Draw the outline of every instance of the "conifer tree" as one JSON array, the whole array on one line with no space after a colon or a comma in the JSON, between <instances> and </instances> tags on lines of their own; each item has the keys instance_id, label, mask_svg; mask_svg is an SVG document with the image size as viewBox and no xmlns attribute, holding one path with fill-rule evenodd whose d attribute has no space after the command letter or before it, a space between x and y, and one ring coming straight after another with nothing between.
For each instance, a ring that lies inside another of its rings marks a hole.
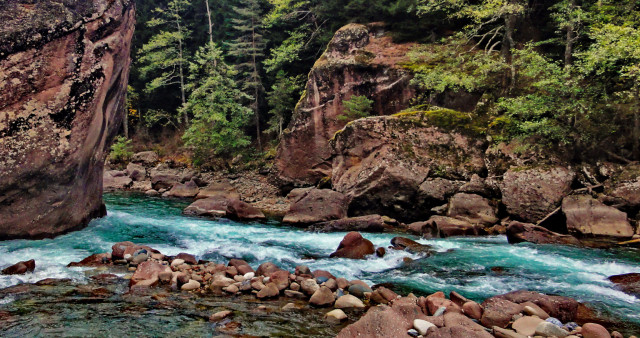
<instances>
[{"instance_id":1,"label":"conifer tree","mask_svg":"<svg viewBox=\"0 0 640 338\"><path fill-rule=\"evenodd\" d=\"M237 17L233 19L233 27L237 35L236 39L229 43L229 54L236 58L239 75L243 85L243 89L249 94L253 96L251 107L254 113L259 151L262 150L260 116L259 112L261 95L264 91L262 80L260 73L260 62L264 57L264 52L266 45L262 32L262 10L258 0L239 0L240 6L234 7Z\"/></svg>"}]
</instances>

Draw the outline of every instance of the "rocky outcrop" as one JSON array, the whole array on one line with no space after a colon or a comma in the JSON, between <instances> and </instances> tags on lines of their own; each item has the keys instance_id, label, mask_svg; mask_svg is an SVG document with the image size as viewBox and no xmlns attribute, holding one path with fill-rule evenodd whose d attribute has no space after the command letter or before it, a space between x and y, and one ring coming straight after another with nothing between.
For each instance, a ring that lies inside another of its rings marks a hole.
<instances>
[{"instance_id":1,"label":"rocky outcrop","mask_svg":"<svg viewBox=\"0 0 640 338\"><path fill-rule=\"evenodd\" d=\"M457 180L470 179L473 175L482 173L484 169L483 149L485 143L477 138L460 133L448 131L433 124L431 118L435 115L456 113L451 111L439 112L420 112L368 118L354 121L337 133L331 143L334 152L332 179L334 189L348 196L351 200L349 211L350 215L381 213L402 220L423 220L430 215L429 206L420 205L421 195L421 186L430 176Z\"/></svg>"},{"instance_id":2,"label":"rocky outcrop","mask_svg":"<svg viewBox=\"0 0 640 338\"><path fill-rule=\"evenodd\" d=\"M510 244L515 244L523 242L529 242L539 244L556 244L581 246L581 244L578 239L570 235L560 234L549 230L543 227L532 224L530 224L514 221L509 224L506 230L507 239Z\"/></svg>"},{"instance_id":3,"label":"rocky outcrop","mask_svg":"<svg viewBox=\"0 0 640 338\"><path fill-rule=\"evenodd\" d=\"M128 80L130 45L135 23L133 2L129 0L107 0L73 1L50 0L36 1L17 0L0 2L0 125L0 239L51 237L83 226L91 219L105 214L102 198L102 172L107 150L124 117L123 103Z\"/></svg>"},{"instance_id":4,"label":"rocky outcrop","mask_svg":"<svg viewBox=\"0 0 640 338\"><path fill-rule=\"evenodd\" d=\"M352 231L375 232L381 232L385 230L393 230L393 224L391 219L378 215L367 215L364 216L341 219L318 223L313 225L312 230L320 232L329 232Z\"/></svg>"},{"instance_id":5,"label":"rocky outcrop","mask_svg":"<svg viewBox=\"0 0 640 338\"><path fill-rule=\"evenodd\" d=\"M290 207L283 220L284 223L299 225L306 225L314 223L341 219L347 217L348 198L342 194L338 192L326 189L300 188L302 189L294 189L288 196L290 203Z\"/></svg>"},{"instance_id":6,"label":"rocky outcrop","mask_svg":"<svg viewBox=\"0 0 640 338\"><path fill-rule=\"evenodd\" d=\"M344 27L337 32L324 53L311 70L305 92L294 112L293 119L284 134L277 154L276 165L281 183L296 186L314 184L322 178L331 174L331 151L327 143L334 133L344 127L346 122L337 118L344 113L343 101L355 96L365 96L374 101L373 110L375 114L393 114L407 107L414 96L414 90L410 84L412 76L398 65L403 61L408 61L406 54L413 44L393 44L389 36L377 36L364 25L351 24Z\"/></svg>"}]
</instances>

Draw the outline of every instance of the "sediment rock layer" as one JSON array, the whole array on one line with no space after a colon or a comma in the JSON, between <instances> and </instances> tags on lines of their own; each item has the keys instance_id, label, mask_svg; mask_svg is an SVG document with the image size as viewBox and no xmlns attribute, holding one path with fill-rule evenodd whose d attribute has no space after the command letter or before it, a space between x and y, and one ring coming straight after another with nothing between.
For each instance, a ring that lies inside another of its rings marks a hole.
<instances>
[{"instance_id":1,"label":"sediment rock layer","mask_svg":"<svg viewBox=\"0 0 640 338\"><path fill-rule=\"evenodd\" d=\"M135 21L133 1L127 0L112 0L70 1L54 0L36 1L19 0L0 3L0 82L0 239L50 237L84 226L90 219L105 214L102 199L102 175L105 152L120 126L124 115L124 101L129 73L131 40Z\"/></svg>"}]
</instances>

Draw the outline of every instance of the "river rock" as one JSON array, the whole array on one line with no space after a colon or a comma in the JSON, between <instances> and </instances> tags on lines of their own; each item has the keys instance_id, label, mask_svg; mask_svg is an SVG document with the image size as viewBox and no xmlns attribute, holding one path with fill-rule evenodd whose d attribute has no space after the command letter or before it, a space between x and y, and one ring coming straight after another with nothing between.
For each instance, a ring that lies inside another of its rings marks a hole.
<instances>
[{"instance_id":1,"label":"river rock","mask_svg":"<svg viewBox=\"0 0 640 338\"><path fill-rule=\"evenodd\" d=\"M496 326L502 328L506 328L513 316L520 313L523 307L509 300L493 297L484 301L482 304L484 311L481 320L482 325L486 327L491 327Z\"/></svg>"},{"instance_id":2,"label":"river rock","mask_svg":"<svg viewBox=\"0 0 640 338\"><path fill-rule=\"evenodd\" d=\"M145 151L134 154L131 161L135 163L139 163L145 166L152 166L159 162L159 158L158 154L154 151Z\"/></svg>"},{"instance_id":3,"label":"river rock","mask_svg":"<svg viewBox=\"0 0 640 338\"><path fill-rule=\"evenodd\" d=\"M163 272L171 272L171 269L167 266L166 266L154 261L145 261L138 265L137 269L132 276L130 280L130 286L133 286L140 282L144 280L150 280L157 279L159 274Z\"/></svg>"},{"instance_id":4,"label":"river rock","mask_svg":"<svg viewBox=\"0 0 640 338\"><path fill-rule=\"evenodd\" d=\"M492 207L487 199L481 196L475 194L459 193L451 198L449 202L449 208L446 216L464 220L472 224L492 225L498 222L498 218L496 216L496 208Z\"/></svg>"},{"instance_id":5,"label":"river rock","mask_svg":"<svg viewBox=\"0 0 640 338\"><path fill-rule=\"evenodd\" d=\"M180 253L174 258L182 260L183 262L184 263L192 265L196 265L198 262L198 261L194 255L186 253Z\"/></svg>"},{"instance_id":6,"label":"river rock","mask_svg":"<svg viewBox=\"0 0 640 338\"><path fill-rule=\"evenodd\" d=\"M613 283L617 285L615 286L626 293L633 295L640 298L640 273L630 273L628 274L618 275L607 277Z\"/></svg>"},{"instance_id":7,"label":"river rock","mask_svg":"<svg viewBox=\"0 0 640 338\"><path fill-rule=\"evenodd\" d=\"M368 240L362 237L361 233L355 232L349 232L343 239L340 243L336 251L331 254L330 253L330 257L345 258L356 259L364 259L367 255L375 254L375 248L373 244Z\"/></svg>"},{"instance_id":8,"label":"river rock","mask_svg":"<svg viewBox=\"0 0 640 338\"><path fill-rule=\"evenodd\" d=\"M494 326L492 329L494 336L498 338L528 338L528 336L523 335L516 332L512 330L505 329Z\"/></svg>"},{"instance_id":9,"label":"river rock","mask_svg":"<svg viewBox=\"0 0 640 338\"><path fill-rule=\"evenodd\" d=\"M553 166L551 167L542 167L525 169L519 168L514 168L510 169L504 174L502 184L500 188L502 192L502 202L505 206L508 213L518 220L534 223L542 219L560 205L563 199L571 190L571 185L575 177L575 173L563 166Z\"/></svg>"},{"instance_id":10,"label":"river rock","mask_svg":"<svg viewBox=\"0 0 640 338\"><path fill-rule=\"evenodd\" d=\"M276 272L281 270L278 266L271 262L266 262L262 264L261 264L256 271L256 275L261 276L267 276L267 277Z\"/></svg>"},{"instance_id":11,"label":"river rock","mask_svg":"<svg viewBox=\"0 0 640 338\"><path fill-rule=\"evenodd\" d=\"M634 230L627 218L627 214L610 206L607 206L590 196L584 195L573 195L565 198L562 203L562 210L566 217L567 221L567 228L570 234L577 236L601 236L621 238L629 238L634 235Z\"/></svg>"},{"instance_id":12,"label":"river rock","mask_svg":"<svg viewBox=\"0 0 640 338\"><path fill-rule=\"evenodd\" d=\"M240 199L241 197L234 187L228 182L224 181L217 181L219 182L214 182L207 186L201 189L195 199L203 199L213 197L222 197L228 199Z\"/></svg>"},{"instance_id":13,"label":"river rock","mask_svg":"<svg viewBox=\"0 0 640 338\"><path fill-rule=\"evenodd\" d=\"M135 7L132 0L89 0L81 2L44 0L35 2L1 1L0 20L3 28L0 32L0 83L2 87L0 94L0 170L0 239L51 237L84 227L93 218L105 216L106 212L102 200L104 163L114 137L121 126L125 110L125 98L130 62L130 50L135 21Z\"/></svg>"},{"instance_id":14,"label":"river rock","mask_svg":"<svg viewBox=\"0 0 640 338\"><path fill-rule=\"evenodd\" d=\"M584 338L611 338L611 336L607 329L605 328L601 325L593 323L587 323L583 325L582 324L582 329L581 333Z\"/></svg>"},{"instance_id":15,"label":"river rock","mask_svg":"<svg viewBox=\"0 0 640 338\"><path fill-rule=\"evenodd\" d=\"M280 293L280 291L275 283L268 283L257 293L257 297L261 299L266 298L270 298L278 296Z\"/></svg>"},{"instance_id":16,"label":"river rock","mask_svg":"<svg viewBox=\"0 0 640 338\"><path fill-rule=\"evenodd\" d=\"M394 247L392 248L398 250L403 250L415 254L419 253L423 253L430 254L432 250L431 246L422 244L407 238L403 237L393 237L390 244Z\"/></svg>"},{"instance_id":17,"label":"river rock","mask_svg":"<svg viewBox=\"0 0 640 338\"><path fill-rule=\"evenodd\" d=\"M333 304L335 300L335 297L332 291L326 287L322 286L310 297L309 303L316 306L329 306Z\"/></svg>"},{"instance_id":18,"label":"river rock","mask_svg":"<svg viewBox=\"0 0 640 338\"><path fill-rule=\"evenodd\" d=\"M107 265L111 262L111 254L107 253L100 254L94 254L85 258L79 262L73 262L66 265L69 267L95 267Z\"/></svg>"},{"instance_id":19,"label":"river rock","mask_svg":"<svg viewBox=\"0 0 640 338\"><path fill-rule=\"evenodd\" d=\"M535 335L537 325L544 320L537 317L529 316L525 316L518 319L513 322L512 327L516 332L526 336L531 336Z\"/></svg>"},{"instance_id":20,"label":"river rock","mask_svg":"<svg viewBox=\"0 0 640 338\"><path fill-rule=\"evenodd\" d=\"M370 297L371 300L377 303L383 304L387 304L392 301L398 298L398 295L394 292L393 291L381 286L381 287L376 288L376 290L372 292L371 296Z\"/></svg>"},{"instance_id":21,"label":"river rock","mask_svg":"<svg viewBox=\"0 0 640 338\"><path fill-rule=\"evenodd\" d=\"M328 279L337 279L334 275L329 272L325 270L321 270L317 269L319 270L314 270L312 273L313 277L316 278L324 277Z\"/></svg>"},{"instance_id":22,"label":"river rock","mask_svg":"<svg viewBox=\"0 0 640 338\"><path fill-rule=\"evenodd\" d=\"M337 31L320 59L310 71L305 93L293 114L294 118L282 136L275 162L278 179L281 185L294 186L314 185L323 178L331 175L331 151L329 141L347 122L338 118L344 111L343 101L353 96L362 95L374 100L374 112L393 114L409 106L414 90L410 84L411 75L396 64L404 60L408 60L407 52L412 44L395 44L386 37L375 34L376 28L370 32L366 25L350 24ZM370 54L384 57L367 58L363 62L359 56Z\"/></svg>"},{"instance_id":23,"label":"river rock","mask_svg":"<svg viewBox=\"0 0 640 338\"><path fill-rule=\"evenodd\" d=\"M232 314L232 311L227 310L223 310L215 313L210 316L209 319L210 322L216 322L226 318Z\"/></svg>"},{"instance_id":24,"label":"river rock","mask_svg":"<svg viewBox=\"0 0 640 338\"><path fill-rule=\"evenodd\" d=\"M106 170L103 174L103 180L102 185L104 190L109 191L118 190L122 190L127 189L131 187L133 183L133 181L130 177L126 176L124 172L111 170Z\"/></svg>"},{"instance_id":25,"label":"river rock","mask_svg":"<svg viewBox=\"0 0 640 338\"><path fill-rule=\"evenodd\" d=\"M530 302L540 307L551 316L557 318L562 322L568 322L573 320L577 317L579 303L575 300L569 297L545 295L534 291L527 291L521 290L519 291L514 291L506 294L493 297L491 298L501 298L524 306L528 305L527 302Z\"/></svg>"},{"instance_id":26,"label":"river rock","mask_svg":"<svg viewBox=\"0 0 640 338\"><path fill-rule=\"evenodd\" d=\"M424 234L430 234L434 237L439 237L443 238L455 236L476 236L484 234L483 226L471 224L467 221L443 216L432 216L427 222L428 226L426 228L432 229L428 231L424 231ZM428 238L432 236L424 236Z\"/></svg>"},{"instance_id":27,"label":"river rock","mask_svg":"<svg viewBox=\"0 0 640 338\"><path fill-rule=\"evenodd\" d=\"M359 284L353 284L348 288L348 292L353 295L360 298L364 298L365 297L365 293L371 293L373 292L371 288L365 285Z\"/></svg>"},{"instance_id":28,"label":"river rock","mask_svg":"<svg viewBox=\"0 0 640 338\"><path fill-rule=\"evenodd\" d=\"M171 197L186 198L192 198L199 194L199 188L197 184L192 180L191 180L183 184L179 183L176 184L168 191L167 196Z\"/></svg>"},{"instance_id":29,"label":"river rock","mask_svg":"<svg viewBox=\"0 0 640 338\"><path fill-rule=\"evenodd\" d=\"M373 233L382 231L393 228L393 226L385 222L385 218L379 215L368 215L356 217L346 218L318 223L312 226L311 230L321 232L341 232L354 231L371 232Z\"/></svg>"},{"instance_id":30,"label":"river rock","mask_svg":"<svg viewBox=\"0 0 640 338\"><path fill-rule=\"evenodd\" d=\"M219 217L224 217L241 220L263 220L266 218L262 212L258 209L245 202L235 199L218 196L197 200L184 210L184 214L189 215Z\"/></svg>"},{"instance_id":31,"label":"river rock","mask_svg":"<svg viewBox=\"0 0 640 338\"><path fill-rule=\"evenodd\" d=\"M346 295L339 297L336 301L334 307L338 309L351 308L364 308L365 306L363 302L359 299L356 297L352 295Z\"/></svg>"},{"instance_id":32,"label":"river rock","mask_svg":"<svg viewBox=\"0 0 640 338\"><path fill-rule=\"evenodd\" d=\"M571 235L561 234L551 231L543 227L532 224L517 222L519 221L512 221L507 228L506 232L507 238L510 244L515 244L523 242L529 242L539 244L555 244L580 246L581 244L579 240Z\"/></svg>"},{"instance_id":33,"label":"river rock","mask_svg":"<svg viewBox=\"0 0 640 338\"><path fill-rule=\"evenodd\" d=\"M413 326L419 334L424 336L427 335L427 330L428 332L429 328L436 327L435 325L425 320L419 319L415 319L413 322Z\"/></svg>"},{"instance_id":34,"label":"river rock","mask_svg":"<svg viewBox=\"0 0 640 338\"><path fill-rule=\"evenodd\" d=\"M31 260L19 262L6 268L2 270L2 274L5 275L19 275L24 274L28 272L33 272L35 268L35 260L31 259Z\"/></svg>"},{"instance_id":35,"label":"river rock","mask_svg":"<svg viewBox=\"0 0 640 338\"><path fill-rule=\"evenodd\" d=\"M270 281L276 284L276 285L280 291L281 291L289 287L290 283L289 274L289 272L284 270L274 271L270 276Z\"/></svg>"},{"instance_id":36,"label":"river rock","mask_svg":"<svg viewBox=\"0 0 640 338\"><path fill-rule=\"evenodd\" d=\"M492 338L492 335L485 331L484 327L470 319L462 314L457 312L448 312L444 314L444 326L450 328L458 327L459 328L464 328L468 330L473 332L473 337L481 337Z\"/></svg>"},{"instance_id":37,"label":"river rock","mask_svg":"<svg viewBox=\"0 0 640 338\"><path fill-rule=\"evenodd\" d=\"M568 336L569 332L556 325L545 321L541 321L535 328L535 335L541 335L547 337L557 337L562 338Z\"/></svg>"},{"instance_id":38,"label":"river rock","mask_svg":"<svg viewBox=\"0 0 640 338\"><path fill-rule=\"evenodd\" d=\"M301 287L302 291L308 295L312 295L319 289L319 285L317 283L314 279L307 279L301 282Z\"/></svg>"},{"instance_id":39,"label":"river rock","mask_svg":"<svg viewBox=\"0 0 640 338\"><path fill-rule=\"evenodd\" d=\"M534 303L530 302L525 302L520 304L524 306L523 311L524 313L532 316L536 316L544 320L545 320L551 316L545 311Z\"/></svg>"},{"instance_id":40,"label":"river rock","mask_svg":"<svg viewBox=\"0 0 640 338\"><path fill-rule=\"evenodd\" d=\"M343 310L339 309L336 309L329 312L325 315L325 318L332 319L338 321L342 321L347 319L347 317Z\"/></svg>"},{"instance_id":41,"label":"river rock","mask_svg":"<svg viewBox=\"0 0 640 338\"><path fill-rule=\"evenodd\" d=\"M462 306L462 310L464 314L473 319L477 320L481 320L483 312L483 308L477 303L473 301L466 301Z\"/></svg>"},{"instance_id":42,"label":"river rock","mask_svg":"<svg viewBox=\"0 0 640 338\"><path fill-rule=\"evenodd\" d=\"M290 207L283 220L284 223L299 225L304 225L340 219L347 217L348 199L342 194L338 192L326 189L304 188L306 189L295 189L289 193L287 197L290 202Z\"/></svg>"},{"instance_id":43,"label":"river rock","mask_svg":"<svg viewBox=\"0 0 640 338\"><path fill-rule=\"evenodd\" d=\"M246 261L239 259L232 259L228 261L228 266L232 266L236 268L239 274L243 274L247 280L253 278L253 276L249 277L246 275L249 273L254 272L254 271Z\"/></svg>"},{"instance_id":44,"label":"river rock","mask_svg":"<svg viewBox=\"0 0 640 338\"><path fill-rule=\"evenodd\" d=\"M126 170L127 175L133 180L136 181L141 181L145 180L146 176L146 169L142 165L131 162L127 165Z\"/></svg>"}]
</instances>

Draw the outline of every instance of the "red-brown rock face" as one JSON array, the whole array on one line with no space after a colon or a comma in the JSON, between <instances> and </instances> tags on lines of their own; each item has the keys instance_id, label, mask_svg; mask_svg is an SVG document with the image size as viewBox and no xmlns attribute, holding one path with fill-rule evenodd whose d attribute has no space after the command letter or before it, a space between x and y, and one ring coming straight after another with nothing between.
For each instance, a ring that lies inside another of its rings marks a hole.
<instances>
[{"instance_id":1,"label":"red-brown rock face","mask_svg":"<svg viewBox=\"0 0 640 338\"><path fill-rule=\"evenodd\" d=\"M0 239L49 237L84 226L91 218L104 214L102 199L102 174L105 152L121 123L130 62L130 43L134 28L134 6L131 0L108 0L73 1L52 0L34 1L20 0L0 3L0 78Z\"/></svg>"},{"instance_id":2,"label":"red-brown rock face","mask_svg":"<svg viewBox=\"0 0 640 338\"><path fill-rule=\"evenodd\" d=\"M335 132L343 128L346 122L337 118L344 113L343 101L355 96L363 95L374 101L373 114L394 114L407 107L414 96L414 89L409 85L412 76L397 65L406 59L406 54L412 44L394 44L389 37L376 37L366 26L351 24L340 29L335 35L324 54L316 63L310 73L305 93L295 110L292 122L283 136L276 161L279 179L285 184L298 186L314 184L320 179L331 174L330 149L327 141L332 138Z\"/></svg>"}]
</instances>

